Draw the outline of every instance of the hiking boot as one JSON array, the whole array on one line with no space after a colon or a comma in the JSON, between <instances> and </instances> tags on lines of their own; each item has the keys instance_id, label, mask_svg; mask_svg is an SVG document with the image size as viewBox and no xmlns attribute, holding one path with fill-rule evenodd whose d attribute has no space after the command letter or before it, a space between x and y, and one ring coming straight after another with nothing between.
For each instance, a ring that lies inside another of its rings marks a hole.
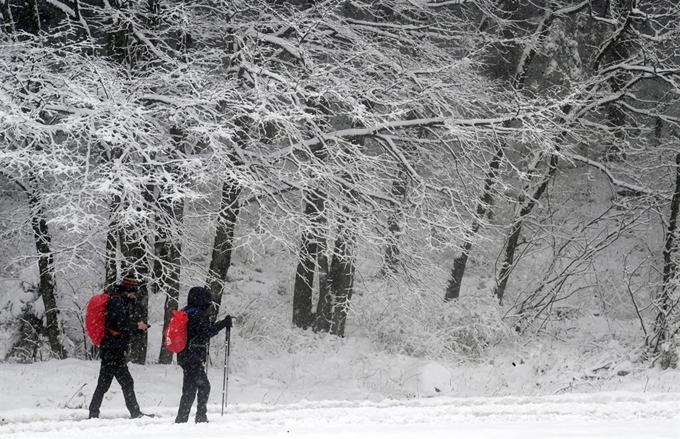
<instances>
[{"instance_id":1,"label":"hiking boot","mask_svg":"<svg viewBox=\"0 0 680 439\"><path fill-rule=\"evenodd\" d=\"M131 419L137 419L145 417L150 417L152 418L156 415L151 414L147 414L141 412L131 415Z\"/></svg>"},{"instance_id":2,"label":"hiking boot","mask_svg":"<svg viewBox=\"0 0 680 439\"><path fill-rule=\"evenodd\" d=\"M207 423L209 422L207 416L203 415L205 416L196 416L195 421L197 423Z\"/></svg>"}]
</instances>

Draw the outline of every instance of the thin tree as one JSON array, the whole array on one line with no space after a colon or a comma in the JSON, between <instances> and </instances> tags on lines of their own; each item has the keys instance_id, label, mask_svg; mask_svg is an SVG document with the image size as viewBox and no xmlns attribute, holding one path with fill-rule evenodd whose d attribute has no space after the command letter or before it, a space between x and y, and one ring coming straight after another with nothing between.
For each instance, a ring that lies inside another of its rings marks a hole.
<instances>
[{"instance_id":1,"label":"thin tree","mask_svg":"<svg viewBox=\"0 0 680 439\"><path fill-rule=\"evenodd\" d=\"M660 293L656 301L658 309L654 327L654 333L649 345L657 352L661 344L672 339L674 335L678 333L677 322L678 306L680 302L677 297L678 283L678 267L677 263L678 251L678 222L680 215L680 152L675 159L676 178L671 199L668 225L666 229L663 252L663 279ZM674 315L676 320L672 320Z\"/></svg>"}]
</instances>

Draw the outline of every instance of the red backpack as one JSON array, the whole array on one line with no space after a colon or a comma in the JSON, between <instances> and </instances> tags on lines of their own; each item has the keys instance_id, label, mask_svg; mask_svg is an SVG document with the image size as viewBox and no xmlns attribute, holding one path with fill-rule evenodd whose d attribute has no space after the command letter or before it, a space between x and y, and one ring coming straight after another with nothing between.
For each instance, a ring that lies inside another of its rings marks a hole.
<instances>
[{"instance_id":1,"label":"red backpack","mask_svg":"<svg viewBox=\"0 0 680 439\"><path fill-rule=\"evenodd\" d=\"M92 341L94 346L100 346L106 333L106 310L107 304L111 296L106 293L102 293L91 298L86 309L85 326L86 332ZM109 329L110 332L114 334L119 334L119 332Z\"/></svg>"},{"instance_id":2,"label":"red backpack","mask_svg":"<svg viewBox=\"0 0 680 439\"><path fill-rule=\"evenodd\" d=\"M168 350L174 353L180 353L185 349L187 341L187 330L189 317L189 313L195 310L197 308L188 308L190 309L178 311L173 310L173 315L167 327L164 339L164 344Z\"/></svg>"}]
</instances>

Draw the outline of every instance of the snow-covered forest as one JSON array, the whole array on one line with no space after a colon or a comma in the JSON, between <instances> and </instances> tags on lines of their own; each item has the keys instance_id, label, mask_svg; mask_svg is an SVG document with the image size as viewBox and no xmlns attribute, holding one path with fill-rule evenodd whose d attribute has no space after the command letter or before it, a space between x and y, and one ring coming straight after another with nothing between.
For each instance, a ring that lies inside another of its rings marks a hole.
<instances>
[{"instance_id":1,"label":"snow-covered forest","mask_svg":"<svg viewBox=\"0 0 680 439\"><path fill-rule=\"evenodd\" d=\"M299 368L351 346L364 360L332 365L365 375L356 388L395 398L424 395L392 374L400 361L448 369L423 375L440 377L453 370L487 370L497 363L530 366L516 386L490 373L492 383L464 383L464 373L435 392L473 396L531 394L536 385L551 393L599 389L591 383L648 371L677 371L680 351L680 213L680 6L676 0L229 0L0 0L0 360L8 364L76 362L74 367L96 366L97 353L84 332L84 310L89 299L133 273L141 282L133 314L153 327L133 339L129 358L134 365L172 365L174 357L161 343L163 329L192 286L208 286L213 298L212 318L235 315L233 373L245 377L256 359ZM220 366L224 348L215 340L213 366ZM654 391L679 391L676 373L671 385L659 384ZM275 379L276 372L260 372L260 377ZM556 380L536 380L549 373Z\"/></svg>"}]
</instances>

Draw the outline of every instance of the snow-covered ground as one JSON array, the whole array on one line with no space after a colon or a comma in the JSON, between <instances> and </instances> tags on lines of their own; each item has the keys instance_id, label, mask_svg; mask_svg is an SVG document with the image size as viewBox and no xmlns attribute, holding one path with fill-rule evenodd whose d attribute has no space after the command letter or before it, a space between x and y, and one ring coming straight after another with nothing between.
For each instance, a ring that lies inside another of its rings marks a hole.
<instances>
[{"instance_id":1,"label":"snow-covered ground","mask_svg":"<svg viewBox=\"0 0 680 439\"><path fill-rule=\"evenodd\" d=\"M456 398L442 397L401 401L385 401L377 403L357 401L323 401L271 406L260 404L233 404L221 415L221 405L210 405L211 424L172 424L174 411L167 408L156 410L158 417L130 421L121 410L108 409L101 420L82 420L86 415L85 409L5 410L0 435L4 438L127 438L132 437L178 439L190 437L213 438L358 438L412 438L420 436L430 438L521 438L525 439L576 438L638 438L677 439L680 434L680 394L634 394L621 392L590 395L566 395L547 397Z\"/></svg>"},{"instance_id":2,"label":"snow-covered ground","mask_svg":"<svg viewBox=\"0 0 680 439\"><path fill-rule=\"evenodd\" d=\"M495 359L494 364L471 364L449 365L398 356L371 355L360 339L344 339L309 351L277 357L269 357L253 354L251 359L231 362L226 411L221 415L223 369L218 361L209 370L212 389L209 405L209 424L174 424L181 388L181 370L175 365L130 365L142 409L157 416L130 421L119 387L115 381L105 399L100 420L87 420L87 408L98 374L99 362L71 359L25 364L0 363L0 438L139 438L149 439L224 438L372 438L510 438L535 439L595 438L628 439L633 438L680 439L680 375L678 371L647 367L619 376L613 368L605 375L568 386L560 378L566 367L579 377L584 369L594 373L586 360L579 370L572 363L548 368L537 378L536 365L529 356L519 361Z\"/></svg>"}]
</instances>

